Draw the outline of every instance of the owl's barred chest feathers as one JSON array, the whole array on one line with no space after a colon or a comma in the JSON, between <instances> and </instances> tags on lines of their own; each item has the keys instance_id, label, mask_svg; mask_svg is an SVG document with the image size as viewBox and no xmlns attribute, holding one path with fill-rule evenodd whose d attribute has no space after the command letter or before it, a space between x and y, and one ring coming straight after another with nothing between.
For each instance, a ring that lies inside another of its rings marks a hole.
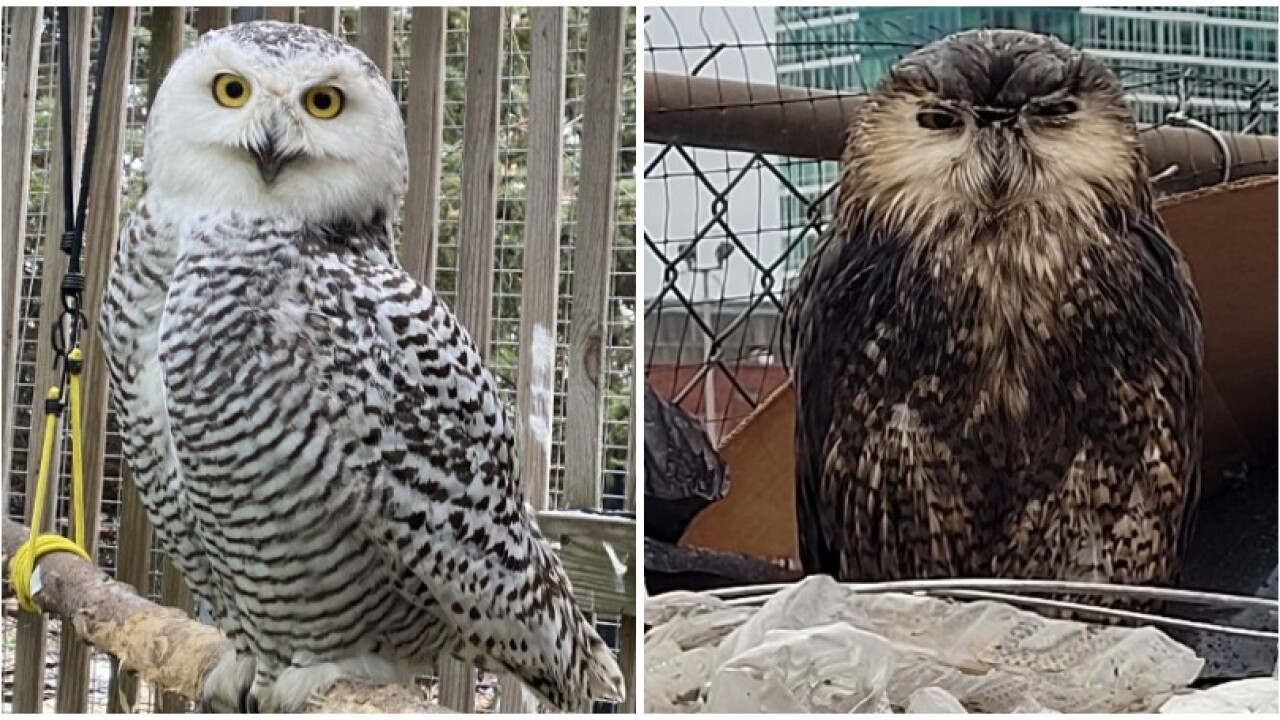
<instances>
[{"instance_id":1,"label":"owl's barred chest feathers","mask_svg":"<svg viewBox=\"0 0 1280 720\"><path fill-rule=\"evenodd\" d=\"M391 217L406 191L408 155L399 103L375 64L359 50L315 27L259 20L210 32L176 60L157 92L148 121L145 198L122 235L102 317L115 402L126 434L125 453L160 541L234 646L205 681L202 698L215 710L297 711L337 678L404 683L446 653L493 671L512 671L544 700L561 709L590 698L619 698L623 683L617 664L575 602L565 571L522 500L513 433L493 378L467 332L437 297L397 265Z\"/></svg>"},{"instance_id":2,"label":"owl's barred chest feathers","mask_svg":"<svg viewBox=\"0 0 1280 720\"><path fill-rule=\"evenodd\" d=\"M1110 337L1125 294L1135 292L1138 279L1124 269L1133 259L1134 249L1115 242L1097 219L1087 218L1058 219L1042 217L1032 207L998 217L978 212L954 216L920 236L884 235L893 238L876 247L846 247L843 262L886 275L878 285L880 296L861 297L873 305L869 316L847 319L855 336L868 338L865 345L846 360L850 365L865 366L889 394L897 393L934 426L968 436L984 431L1020 437L1060 431L1064 421L1084 409L1084 395L1108 383L1112 370L1106 358L1087 351L1099 342L1125 340ZM832 278L831 292L862 294ZM1033 406L1053 403L1055 413L1033 413Z\"/></svg>"}]
</instances>

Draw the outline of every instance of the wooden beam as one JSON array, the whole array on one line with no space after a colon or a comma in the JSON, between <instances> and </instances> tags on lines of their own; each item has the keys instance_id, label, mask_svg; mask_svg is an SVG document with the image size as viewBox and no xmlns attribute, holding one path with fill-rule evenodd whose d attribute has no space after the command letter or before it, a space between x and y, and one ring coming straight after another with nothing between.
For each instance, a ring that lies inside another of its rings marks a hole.
<instances>
[{"instance_id":1,"label":"wooden beam","mask_svg":"<svg viewBox=\"0 0 1280 720\"><path fill-rule=\"evenodd\" d=\"M60 99L56 99L55 123L60 123L65 113L78 120L73 126L72 147L65 147L59 125L54 125L52 161L48 177L51 186L46 205L48 212L42 255L40 311L34 385L32 424L28 449L28 478L24 519L30 525L36 497L36 475L41 464L44 424L43 401L49 388L60 380L49 338L61 310L60 284L65 273L67 260L60 248L60 239L64 229L63 167L71 162L73 185L78 188L84 132L84 101L87 91L90 50L91 8L69 9L69 45L71 92L71 108L63 107ZM42 615L18 611L13 709L16 713L42 712L46 656L46 622ZM61 431L55 433L54 452L55 463L43 500L45 509L40 532L52 531L56 512L57 482L61 445Z\"/></svg>"},{"instance_id":2,"label":"wooden beam","mask_svg":"<svg viewBox=\"0 0 1280 720\"><path fill-rule=\"evenodd\" d=\"M2 295L3 351L3 368L0 372L0 427L4 428L6 449L11 446L14 415L13 394L16 387L16 370L19 358L22 271L25 249L32 143L41 35L41 7L15 7L6 9L9 16L11 40L7 58L5 91L0 119L4 133L0 197L2 201L0 228L3 238L0 244L4 248L0 281ZM0 482L0 498L9 499L9 456L6 452L0 460L5 465Z\"/></svg>"},{"instance_id":3,"label":"wooden beam","mask_svg":"<svg viewBox=\"0 0 1280 720\"><path fill-rule=\"evenodd\" d=\"M438 244L438 212L443 151L444 95L447 9L442 7L420 7L413 8L408 75L409 79L406 138L410 161L409 187L404 205L404 236L401 247L402 263L412 276L425 285L434 287Z\"/></svg>"},{"instance_id":4,"label":"wooden beam","mask_svg":"<svg viewBox=\"0 0 1280 720\"><path fill-rule=\"evenodd\" d=\"M618 150L625 20L623 8L594 7L589 12L582 141L579 208L574 264L565 431L565 506L571 508L597 507L602 493L601 458L604 406L607 381L604 350L608 329L608 293L611 262Z\"/></svg>"},{"instance_id":5,"label":"wooden beam","mask_svg":"<svg viewBox=\"0 0 1280 720\"><path fill-rule=\"evenodd\" d=\"M368 6L360 8L357 47L370 57L389 81L392 76L393 44L393 8L380 6Z\"/></svg>"},{"instance_id":6,"label":"wooden beam","mask_svg":"<svg viewBox=\"0 0 1280 720\"><path fill-rule=\"evenodd\" d=\"M119 224L126 105L133 48L133 6L116 7L99 100L101 104L92 173L89 182L90 197L84 237L84 312L90 323L98 318L115 253ZM85 540L90 557L96 558L104 472L108 407L108 375L102 335L89 327L83 335L84 367L82 378L82 419ZM59 712L87 713L89 682L89 649L76 634L64 632L61 636L60 671L57 706Z\"/></svg>"}]
</instances>

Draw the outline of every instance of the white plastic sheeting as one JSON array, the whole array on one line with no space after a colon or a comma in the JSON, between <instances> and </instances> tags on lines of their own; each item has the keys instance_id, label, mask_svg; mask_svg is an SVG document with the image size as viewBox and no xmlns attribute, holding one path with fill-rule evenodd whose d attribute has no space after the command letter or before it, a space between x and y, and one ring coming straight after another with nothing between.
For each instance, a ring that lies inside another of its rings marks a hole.
<instances>
[{"instance_id":1,"label":"white plastic sheeting","mask_svg":"<svg viewBox=\"0 0 1280 720\"><path fill-rule=\"evenodd\" d=\"M1188 687L1203 666L1202 659L1155 628L1122 628L1051 619L993 601L957 603L930 597L887 593L859 594L825 576L812 576L776 594L760 608L732 606L710 595L681 592L648 599L645 619L652 627L645 640L645 706L647 712L1059 712L1155 712ZM1244 702L1229 693L1225 702Z\"/></svg>"}]
</instances>

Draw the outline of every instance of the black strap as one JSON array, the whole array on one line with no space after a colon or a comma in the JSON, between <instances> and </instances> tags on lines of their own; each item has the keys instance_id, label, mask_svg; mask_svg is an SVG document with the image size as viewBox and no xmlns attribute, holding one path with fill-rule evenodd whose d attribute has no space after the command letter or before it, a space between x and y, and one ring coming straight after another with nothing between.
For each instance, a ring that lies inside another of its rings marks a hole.
<instances>
[{"instance_id":1,"label":"black strap","mask_svg":"<svg viewBox=\"0 0 1280 720\"><path fill-rule=\"evenodd\" d=\"M93 96L77 199L71 163L75 123L80 119L72 116L71 90L70 28L68 7L57 7L59 41L59 72L63 156L69 160L63 162L64 228L60 247L68 256L68 269L61 283L63 314L53 326L53 348L63 366L63 387L66 388L67 372L66 354L78 344L81 330L87 326L83 313L83 295L85 280L81 266L84 233L100 112L106 62L109 52L115 8L103 8L98 55L95 63Z\"/></svg>"}]
</instances>

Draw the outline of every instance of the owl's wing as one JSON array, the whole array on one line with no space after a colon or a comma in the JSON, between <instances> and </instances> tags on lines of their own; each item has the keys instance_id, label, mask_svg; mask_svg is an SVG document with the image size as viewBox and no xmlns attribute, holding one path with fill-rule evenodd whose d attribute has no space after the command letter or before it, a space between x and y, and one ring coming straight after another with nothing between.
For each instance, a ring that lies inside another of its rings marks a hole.
<instances>
[{"instance_id":1,"label":"owl's wing","mask_svg":"<svg viewBox=\"0 0 1280 720\"><path fill-rule=\"evenodd\" d=\"M167 288L165 268L179 244L175 227L153 214L144 198L122 230L99 317L100 334L105 347L112 405L122 432L122 452L159 544L179 569L196 598L212 607L225 633L235 634L235 619L223 611L225 604L212 580L209 560L199 535L174 454L169 418L165 409L162 374L156 348L158 328Z\"/></svg>"},{"instance_id":2,"label":"owl's wing","mask_svg":"<svg viewBox=\"0 0 1280 720\"><path fill-rule=\"evenodd\" d=\"M1148 377L1131 379L1136 384L1145 381L1159 386L1143 388L1143 413L1136 415L1145 419L1144 439L1159 448L1159 462L1169 462L1173 485L1155 490L1162 495L1156 502L1181 502L1177 544L1174 550L1179 557L1184 554L1194 528L1201 487L1203 377L1203 337L1201 305L1191 279L1190 270L1177 248L1168 237L1158 216L1151 212L1130 223L1130 231L1143 250L1141 269L1144 276L1140 285L1148 295L1142 305L1154 310L1159 329L1156 335L1165 346L1153 355L1162 361L1146 369Z\"/></svg>"},{"instance_id":3,"label":"owl's wing","mask_svg":"<svg viewBox=\"0 0 1280 720\"><path fill-rule=\"evenodd\" d=\"M895 298L902 243L886 242L859 225L849 230L836 229L825 236L806 263L787 307L785 325L790 347L790 371L796 395L796 506L800 559L805 572L842 576L841 555L849 534L840 511L823 498L823 483L832 481L827 462L840 438L841 428L833 426L833 417L855 418L859 410L835 405L850 396L847 388L869 379L849 376L854 354L875 339L876 330L866 318L885 317Z\"/></svg>"},{"instance_id":4,"label":"owl's wing","mask_svg":"<svg viewBox=\"0 0 1280 720\"><path fill-rule=\"evenodd\" d=\"M485 656L515 674L556 707L567 708L590 698L618 698L623 680L611 653L577 608L567 576L547 543L541 538L521 494L513 433L495 384L467 333L438 298L397 267L345 254L320 257L315 285L340 290L308 299L313 348L331 358L327 380L333 384L333 401L347 405L341 421L332 430L345 448L347 487L368 538L422 581L463 642L455 651L465 657Z\"/></svg>"}]
</instances>

